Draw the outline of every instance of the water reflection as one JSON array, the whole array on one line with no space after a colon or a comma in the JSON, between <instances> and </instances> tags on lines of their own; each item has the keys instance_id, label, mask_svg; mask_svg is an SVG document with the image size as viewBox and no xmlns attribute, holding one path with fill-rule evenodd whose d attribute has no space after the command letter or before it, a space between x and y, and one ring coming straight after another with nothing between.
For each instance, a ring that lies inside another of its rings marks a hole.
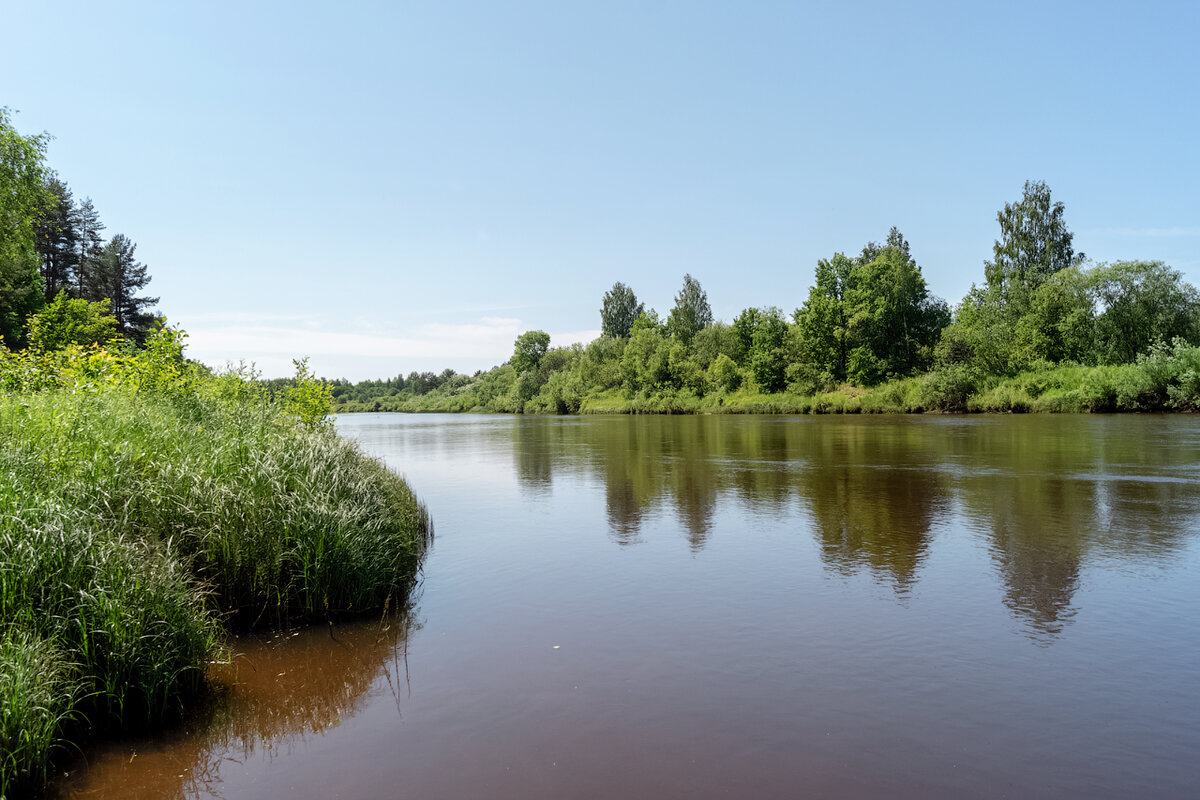
<instances>
[{"instance_id":1,"label":"water reflection","mask_svg":"<svg viewBox=\"0 0 1200 800\"><path fill-rule=\"evenodd\" d=\"M1036 642L1052 641L1070 621L1086 560L1115 558L1150 563L1175 557L1196 528L1200 494L1200 450L1192 421L1176 417L1036 417L784 419L696 417L583 420L525 419L508 429L522 489L535 496L549 492L556 475L603 482L610 537L621 546L642 542L644 525L657 509L674 512L693 552L709 543L718 509L734 504L749 516L788 519L798 505L807 511L823 563L831 573L843 576L865 573L903 598L913 591L939 525L969 530L984 539L1003 589L1003 603Z\"/></svg>"},{"instance_id":2,"label":"water reflection","mask_svg":"<svg viewBox=\"0 0 1200 800\"><path fill-rule=\"evenodd\" d=\"M382 683L394 698L398 715L407 690L407 670L404 650L412 619L405 613L380 621L293 631L267 636L244 636L231 642L235 655L231 662L211 669L211 695L177 728L150 739L111 742L86 754L86 770L79 770L77 781L65 780L50 795L61 799L93 797L152 798L223 797L223 775L253 759L269 761L288 754L300 743L324 733L360 711L372 687Z\"/></svg>"}]
</instances>

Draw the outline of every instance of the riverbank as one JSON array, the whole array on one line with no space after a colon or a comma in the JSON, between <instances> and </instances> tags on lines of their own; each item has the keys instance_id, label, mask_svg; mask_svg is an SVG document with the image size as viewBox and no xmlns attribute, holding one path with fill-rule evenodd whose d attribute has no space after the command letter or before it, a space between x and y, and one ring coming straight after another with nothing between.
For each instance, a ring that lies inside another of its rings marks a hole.
<instances>
[{"instance_id":1,"label":"riverbank","mask_svg":"<svg viewBox=\"0 0 1200 800\"><path fill-rule=\"evenodd\" d=\"M141 352L74 349L42 356L0 353L0 475L0 620L0 798L39 787L54 759L104 729L149 727L182 710L204 684L205 667L222 656L223 631L322 620L400 605L414 581L430 530L427 512L403 480L329 428L319 386L302 375L294 391L272 400L242 374L215 375L181 357L180 339L167 331Z\"/></svg>"},{"instance_id":2,"label":"riverbank","mask_svg":"<svg viewBox=\"0 0 1200 800\"><path fill-rule=\"evenodd\" d=\"M504 412L590 414L732 414L921 413L925 412L980 413L1186 412L1200 410L1200 349L1178 341L1174 346L1159 346L1133 363L1113 366L1045 365L1011 376L984 375L962 366L950 366L915 377L894 380L870 387L845 385L829 391L806 394L790 391L767 393L748 382L733 390L658 389L629 395L619 388L585 391L564 386L565 381L547 381L546 389L521 405L515 405L508 394L494 391L495 375L507 366L475 377L471 381L445 385L423 394L402 394L334 404L337 413L380 411L419 412Z\"/></svg>"}]
</instances>

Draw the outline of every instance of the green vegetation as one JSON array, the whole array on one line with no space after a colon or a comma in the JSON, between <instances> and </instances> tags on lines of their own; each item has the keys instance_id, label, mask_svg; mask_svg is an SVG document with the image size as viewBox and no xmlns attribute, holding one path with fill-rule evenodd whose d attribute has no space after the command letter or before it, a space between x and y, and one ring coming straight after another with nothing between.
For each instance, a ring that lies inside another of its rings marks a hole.
<instances>
[{"instance_id":1,"label":"green vegetation","mask_svg":"<svg viewBox=\"0 0 1200 800\"><path fill-rule=\"evenodd\" d=\"M67 299L94 302L107 301L107 312L117 333L127 340L141 344L162 320L148 310L159 299L137 295L151 280L146 266L135 259L136 245L129 237L118 233L105 243L100 233L105 229L90 197L76 203L69 186L43 164L49 135L22 136L14 129L10 110L0 107L0 342L14 350L26 346L29 318L64 294Z\"/></svg>"},{"instance_id":2,"label":"green vegetation","mask_svg":"<svg viewBox=\"0 0 1200 800\"><path fill-rule=\"evenodd\" d=\"M333 382L332 394L337 411L481 411L527 413L827 413L1009 411L1149 411L1197 409L1200 342L1200 294L1163 263L1132 261L1092 265L1074 250L1061 202L1053 202L1046 184L1028 182L1019 202L1007 204L997 215L1001 231L981 286L974 286L954 310L931 293L903 235L894 227L883 244L869 242L857 257L838 253L819 262L807 300L789 318L776 306L744 309L731 324L714 322L705 292L689 274L665 323L621 282L604 296L601 312L602 336L587 345L548 349L549 335L537 330L521 334L510 362L474 375L415 373L385 381Z\"/></svg>"},{"instance_id":3,"label":"green vegetation","mask_svg":"<svg viewBox=\"0 0 1200 800\"><path fill-rule=\"evenodd\" d=\"M53 304L29 322L44 346L18 353L0 350L0 620L0 794L43 781L49 760L88 728L150 724L181 707L202 685L206 663L220 655L221 626L275 625L371 610L402 601L416 574L429 528L426 513L402 480L328 428L329 388L312 380L303 361L289 391L273 399L251 373L214 374L183 358L183 334L161 327L140 350L120 340L83 349L54 327L63 318Z\"/></svg>"}]
</instances>

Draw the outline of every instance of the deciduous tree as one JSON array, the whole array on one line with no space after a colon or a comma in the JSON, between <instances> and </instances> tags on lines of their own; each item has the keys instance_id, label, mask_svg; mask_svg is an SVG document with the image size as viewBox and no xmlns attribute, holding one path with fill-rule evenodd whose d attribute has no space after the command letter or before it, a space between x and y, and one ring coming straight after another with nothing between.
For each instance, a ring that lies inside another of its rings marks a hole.
<instances>
[{"instance_id":1,"label":"deciduous tree","mask_svg":"<svg viewBox=\"0 0 1200 800\"><path fill-rule=\"evenodd\" d=\"M620 282L616 282L610 291L605 294L601 310L602 334L615 338L625 338L629 336L633 324L644 311L644 305L638 301L632 289Z\"/></svg>"},{"instance_id":2,"label":"deciduous tree","mask_svg":"<svg viewBox=\"0 0 1200 800\"><path fill-rule=\"evenodd\" d=\"M689 274L685 274L683 286L675 299L675 304L668 317L667 328L670 335L688 344L694 335L713 321L712 313L706 295L699 282Z\"/></svg>"}]
</instances>

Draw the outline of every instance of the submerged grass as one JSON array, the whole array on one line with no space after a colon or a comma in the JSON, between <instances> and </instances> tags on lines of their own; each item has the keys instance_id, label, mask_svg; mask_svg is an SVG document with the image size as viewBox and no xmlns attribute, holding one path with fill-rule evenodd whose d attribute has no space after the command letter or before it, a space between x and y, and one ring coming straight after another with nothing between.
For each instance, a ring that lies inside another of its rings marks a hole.
<instances>
[{"instance_id":1,"label":"submerged grass","mask_svg":"<svg viewBox=\"0 0 1200 800\"><path fill-rule=\"evenodd\" d=\"M88 730L109 725L146 726L181 708L203 684L205 664L220 654L221 624L243 628L367 611L401 599L415 578L430 529L427 513L400 477L319 422L303 426L285 401L268 399L238 375L210 376L177 358L156 367L147 356L101 358L93 353L39 365L0 353L0 478L0 799L42 783L52 756Z\"/></svg>"}]
</instances>

